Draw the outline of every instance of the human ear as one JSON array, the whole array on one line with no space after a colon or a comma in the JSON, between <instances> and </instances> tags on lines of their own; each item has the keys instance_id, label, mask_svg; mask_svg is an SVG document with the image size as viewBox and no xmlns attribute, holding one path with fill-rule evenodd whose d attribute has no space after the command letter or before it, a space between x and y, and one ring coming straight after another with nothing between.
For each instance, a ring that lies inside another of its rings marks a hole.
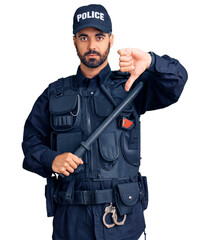
<instances>
[{"instance_id":1,"label":"human ear","mask_svg":"<svg viewBox=\"0 0 210 240\"><path fill-rule=\"evenodd\" d=\"M76 35L74 35L73 38L74 45L76 48Z\"/></svg>"},{"instance_id":2,"label":"human ear","mask_svg":"<svg viewBox=\"0 0 210 240\"><path fill-rule=\"evenodd\" d=\"M114 42L114 36L113 33L110 37L110 46L111 48Z\"/></svg>"}]
</instances>

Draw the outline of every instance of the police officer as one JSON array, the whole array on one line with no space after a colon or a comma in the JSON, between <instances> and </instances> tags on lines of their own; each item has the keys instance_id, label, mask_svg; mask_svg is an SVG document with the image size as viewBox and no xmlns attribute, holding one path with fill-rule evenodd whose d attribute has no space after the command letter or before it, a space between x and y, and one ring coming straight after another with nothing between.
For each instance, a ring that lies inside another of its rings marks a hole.
<instances>
[{"instance_id":1,"label":"police officer","mask_svg":"<svg viewBox=\"0 0 210 240\"><path fill-rule=\"evenodd\" d=\"M161 57L152 52L148 53L138 49L127 48L119 50L120 71L111 71L108 62L108 55L114 39L111 20L104 6L91 4L77 9L74 16L73 31L73 40L80 62L76 75L60 79L50 84L48 88L42 93L35 103L31 112L25 123L23 146L25 157L23 164L24 169L34 172L46 178L48 182L46 190L48 216L54 216L53 225L53 240L100 240L104 239L115 240L137 240L145 230L145 224L143 212L147 207L148 198L146 177L141 176L139 172L140 160L140 127L139 116L147 111L166 107L176 102L182 91L187 78L187 73L183 66L177 60L165 55ZM108 127L91 146L86 146L84 142L91 134L128 94L139 81L143 82L143 89L134 100ZM73 154L82 143L87 150L81 158Z\"/></svg>"}]
</instances>

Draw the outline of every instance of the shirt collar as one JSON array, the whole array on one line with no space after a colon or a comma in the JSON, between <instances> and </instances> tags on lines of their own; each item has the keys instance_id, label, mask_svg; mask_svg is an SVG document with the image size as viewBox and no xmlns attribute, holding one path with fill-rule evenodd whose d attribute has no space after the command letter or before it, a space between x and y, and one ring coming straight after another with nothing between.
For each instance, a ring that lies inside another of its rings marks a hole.
<instances>
[{"instance_id":1,"label":"shirt collar","mask_svg":"<svg viewBox=\"0 0 210 240\"><path fill-rule=\"evenodd\" d=\"M73 86L77 88L80 87L89 87L86 85L97 86L98 84L102 84L107 76L111 73L111 70L109 64L107 64L98 74L91 79L86 78L81 71L80 66L78 68L77 73L73 81Z\"/></svg>"}]
</instances>

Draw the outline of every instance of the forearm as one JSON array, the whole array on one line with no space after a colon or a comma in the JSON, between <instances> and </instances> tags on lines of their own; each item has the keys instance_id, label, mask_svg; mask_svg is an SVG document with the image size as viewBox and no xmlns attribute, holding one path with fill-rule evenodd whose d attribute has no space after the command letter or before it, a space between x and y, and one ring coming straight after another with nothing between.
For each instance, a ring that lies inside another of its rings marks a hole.
<instances>
[{"instance_id":1,"label":"forearm","mask_svg":"<svg viewBox=\"0 0 210 240\"><path fill-rule=\"evenodd\" d=\"M61 153L57 152L50 149L50 133L51 131L49 121L49 103L48 99L47 90L45 90L41 96L37 99L29 116L26 121L24 129L24 135L23 140L22 147L25 157L23 163L23 168L29 171L34 172L44 177L46 177L52 173L52 163L55 157Z\"/></svg>"},{"instance_id":2,"label":"forearm","mask_svg":"<svg viewBox=\"0 0 210 240\"><path fill-rule=\"evenodd\" d=\"M59 152L53 151L47 146L41 143L37 145L36 146L32 144L29 146L30 150L26 150L27 147L26 146L28 143L28 141L23 141L22 147L23 145L23 150L25 157L23 163L23 168L27 170L38 174L43 177L47 177L47 176L51 175L52 171L52 163L56 156L60 154Z\"/></svg>"},{"instance_id":3,"label":"forearm","mask_svg":"<svg viewBox=\"0 0 210 240\"><path fill-rule=\"evenodd\" d=\"M178 60L169 57L169 56L165 55L161 57L151 52L153 60L151 66L142 74L138 80L144 82L144 89L143 94L139 95L136 99L136 105L142 115L145 111L153 110L163 108L168 106L176 102L179 98L181 94L185 84L187 80L187 73L184 67L180 64Z\"/></svg>"}]
</instances>

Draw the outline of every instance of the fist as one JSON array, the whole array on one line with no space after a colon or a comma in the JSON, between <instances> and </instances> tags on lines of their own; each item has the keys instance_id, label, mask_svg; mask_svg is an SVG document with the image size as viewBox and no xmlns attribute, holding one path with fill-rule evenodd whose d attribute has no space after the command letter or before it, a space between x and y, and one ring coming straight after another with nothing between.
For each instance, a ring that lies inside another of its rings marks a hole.
<instances>
[{"instance_id":1,"label":"fist","mask_svg":"<svg viewBox=\"0 0 210 240\"><path fill-rule=\"evenodd\" d=\"M120 71L123 72L129 72L131 75L129 79L127 81L125 85L125 90L128 91L136 79L150 66L152 59L150 54L139 49L131 48L126 48L118 50L118 54L120 55L119 60Z\"/></svg>"},{"instance_id":2,"label":"fist","mask_svg":"<svg viewBox=\"0 0 210 240\"><path fill-rule=\"evenodd\" d=\"M83 164L83 163L82 159L71 153L67 152L62 154L61 154L57 156L54 160L52 164L52 170L57 173L60 173L66 176L69 176L71 172L72 174L76 168L81 164Z\"/></svg>"}]
</instances>

